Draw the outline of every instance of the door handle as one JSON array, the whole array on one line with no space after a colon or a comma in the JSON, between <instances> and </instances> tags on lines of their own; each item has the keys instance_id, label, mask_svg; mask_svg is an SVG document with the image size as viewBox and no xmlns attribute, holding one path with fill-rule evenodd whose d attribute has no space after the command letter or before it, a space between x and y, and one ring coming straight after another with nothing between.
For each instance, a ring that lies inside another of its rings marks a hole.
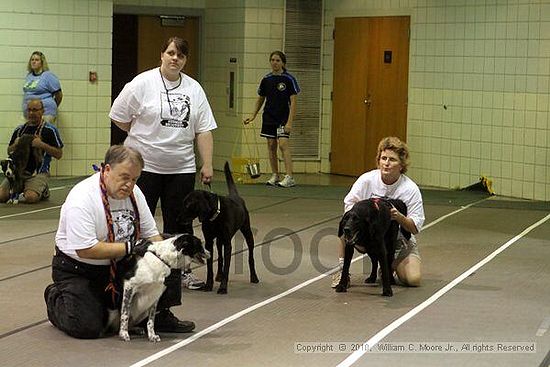
<instances>
[{"instance_id":1,"label":"door handle","mask_svg":"<svg viewBox=\"0 0 550 367\"><path fill-rule=\"evenodd\" d=\"M370 108L372 103L371 95L369 94L364 101L364 104L367 105L368 108Z\"/></svg>"}]
</instances>

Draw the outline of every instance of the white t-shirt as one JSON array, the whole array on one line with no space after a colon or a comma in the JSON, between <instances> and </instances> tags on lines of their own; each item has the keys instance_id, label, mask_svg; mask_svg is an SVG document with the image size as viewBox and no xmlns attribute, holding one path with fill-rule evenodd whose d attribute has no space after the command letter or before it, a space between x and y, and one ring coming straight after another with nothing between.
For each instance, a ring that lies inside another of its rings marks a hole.
<instances>
[{"instance_id":1,"label":"white t-shirt","mask_svg":"<svg viewBox=\"0 0 550 367\"><path fill-rule=\"evenodd\" d=\"M346 212L351 209L356 202L366 199L379 197L382 198L398 199L404 202L407 208L407 217L411 218L414 222L418 231L420 232L424 222L425 218L422 197L421 193L416 183L402 173L400 177L393 185L387 185L382 181L380 169L375 169L361 175L353 185L350 191L344 199L344 211ZM414 235L410 239L416 243ZM402 236L401 231L398 235Z\"/></svg>"},{"instance_id":2,"label":"white t-shirt","mask_svg":"<svg viewBox=\"0 0 550 367\"><path fill-rule=\"evenodd\" d=\"M218 128L204 91L198 82L181 72L181 81L172 82L162 78L159 67L144 72L136 76L131 82L127 83L119 95L114 101L109 115L112 120L124 123L130 123L131 127L124 144L138 150L143 156L145 163L144 171L163 174L192 173L196 172L194 149L195 134L206 132Z\"/></svg>"},{"instance_id":3,"label":"white t-shirt","mask_svg":"<svg viewBox=\"0 0 550 367\"><path fill-rule=\"evenodd\" d=\"M77 184L69 193L61 209L59 226L55 238L57 247L66 254L82 262L95 265L110 265L110 260L85 259L78 257L76 250L90 248L100 241L108 241L108 227L100 189L99 180L100 174L96 173ZM130 199L118 200L108 197L112 216L116 242L129 241L134 232L134 221L135 215L133 206ZM139 211L140 223L140 238L149 238L159 234L153 217L148 207L143 194L136 184L133 190Z\"/></svg>"}]
</instances>

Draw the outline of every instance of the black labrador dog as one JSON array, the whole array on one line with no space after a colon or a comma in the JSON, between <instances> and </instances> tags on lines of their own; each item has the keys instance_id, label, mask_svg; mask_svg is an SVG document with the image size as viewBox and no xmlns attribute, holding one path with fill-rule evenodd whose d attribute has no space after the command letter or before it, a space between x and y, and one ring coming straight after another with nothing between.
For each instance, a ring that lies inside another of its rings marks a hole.
<instances>
[{"instance_id":1,"label":"black labrador dog","mask_svg":"<svg viewBox=\"0 0 550 367\"><path fill-rule=\"evenodd\" d=\"M250 225L250 217L244 201L239 195L230 170L228 162L223 166L228 190L228 196L222 196L203 190L196 190L188 194L183 203L183 213L178 220L182 223L188 223L197 217L202 224L202 229L205 240L205 248L213 254L213 243L215 238L218 256L218 267L215 281L221 282L217 294L226 294L232 250L231 240L239 229L244 236L248 249L248 261L250 272L250 283L256 283L260 282L256 273L253 253L254 247L254 240ZM213 260L212 256L207 261L207 279L203 290L211 291L213 287Z\"/></svg>"},{"instance_id":2,"label":"black labrador dog","mask_svg":"<svg viewBox=\"0 0 550 367\"><path fill-rule=\"evenodd\" d=\"M346 292L348 287L349 270L354 250L355 249L361 253L368 253L372 263L371 275L364 281L368 283L375 283L377 276L378 262L382 272L383 296L391 297L393 292L390 284L396 284L391 271L398 234L400 226L396 221L391 220L390 210L393 206L404 215L408 215L406 205L400 200L381 198L370 198L356 203L349 211L345 213L339 224L338 236L343 237L345 244L345 255L341 279L336 288L336 292ZM410 239L411 233L401 228L402 233L406 239Z\"/></svg>"}]
</instances>

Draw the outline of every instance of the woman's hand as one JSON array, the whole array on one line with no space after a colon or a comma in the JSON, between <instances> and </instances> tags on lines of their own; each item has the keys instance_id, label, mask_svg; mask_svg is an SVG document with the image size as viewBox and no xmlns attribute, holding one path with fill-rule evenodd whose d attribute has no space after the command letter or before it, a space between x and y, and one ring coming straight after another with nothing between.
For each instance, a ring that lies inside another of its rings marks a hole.
<instances>
[{"instance_id":1,"label":"woman's hand","mask_svg":"<svg viewBox=\"0 0 550 367\"><path fill-rule=\"evenodd\" d=\"M213 177L213 170L212 166L203 165L200 172L201 177L201 181L203 184L207 184L211 182Z\"/></svg>"}]
</instances>

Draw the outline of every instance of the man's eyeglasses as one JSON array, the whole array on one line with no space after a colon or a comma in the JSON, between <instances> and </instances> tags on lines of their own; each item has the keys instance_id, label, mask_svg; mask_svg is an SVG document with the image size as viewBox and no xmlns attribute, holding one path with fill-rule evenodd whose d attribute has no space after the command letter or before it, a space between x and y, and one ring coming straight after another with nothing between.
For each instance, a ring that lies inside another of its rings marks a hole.
<instances>
[{"instance_id":1,"label":"man's eyeglasses","mask_svg":"<svg viewBox=\"0 0 550 367\"><path fill-rule=\"evenodd\" d=\"M27 111L32 112L38 112L43 110L43 108L28 108Z\"/></svg>"}]
</instances>

